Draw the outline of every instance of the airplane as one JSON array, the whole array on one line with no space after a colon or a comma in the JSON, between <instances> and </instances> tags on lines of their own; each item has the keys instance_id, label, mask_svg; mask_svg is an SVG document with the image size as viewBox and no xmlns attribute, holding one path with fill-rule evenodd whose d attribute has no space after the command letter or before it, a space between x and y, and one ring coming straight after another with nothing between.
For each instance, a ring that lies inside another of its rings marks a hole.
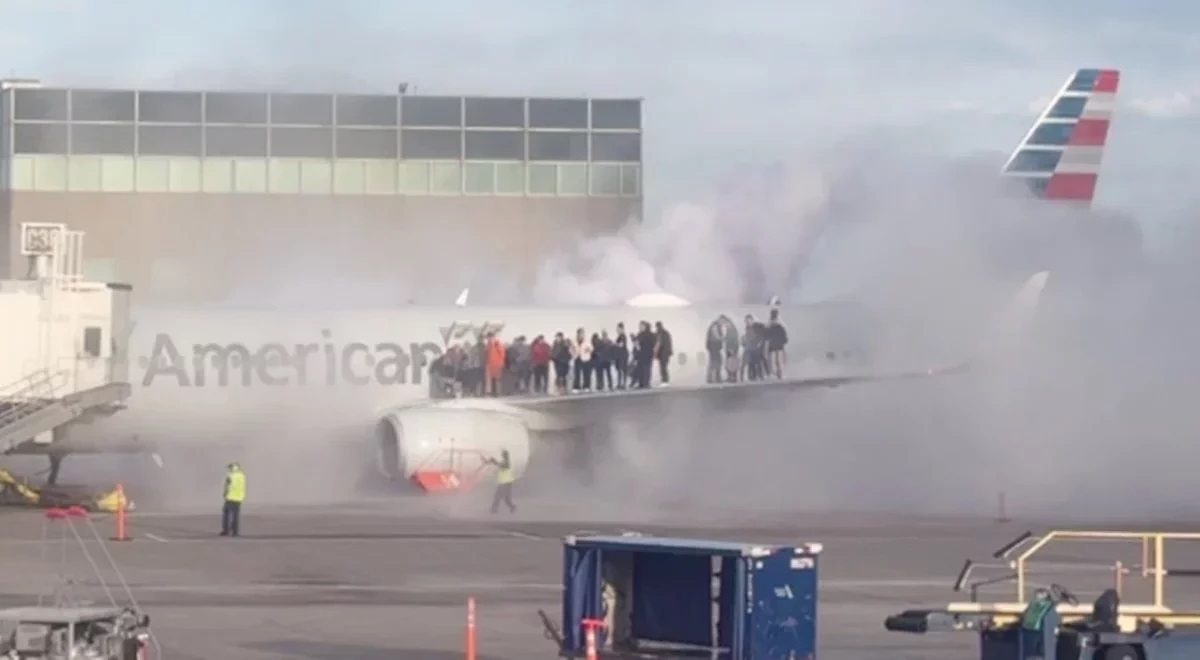
<instances>
[{"instance_id":1,"label":"airplane","mask_svg":"<svg viewBox=\"0 0 1200 660\"><path fill-rule=\"evenodd\" d=\"M216 440L321 425L374 426L375 467L391 481L418 480L426 490L437 490L454 480L438 465L468 454L478 458L508 447L517 473L527 468L538 435L579 428L593 411L664 397L709 398L727 396L729 391L791 390L961 373L967 364L878 372L860 332L870 323L852 303L830 303L778 308L789 332L789 378L742 384L707 385L705 339L710 324L722 314L738 323L748 314L764 320L771 305L699 306L651 295L617 307L470 307L465 290L451 306L309 312L188 308L136 308L128 346L133 394L126 410L112 418L65 429L50 444L28 442L9 453L49 455L53 466L68 454L144 452L169 445L207 445ZM573 335L576 328L613 331L619 321L633 331L639 321L662 322L672 333L676 350L671 387L610 393L494 399L431 399L427 365L449 346L494 331L502 338ZM1026 181L1039 199L1091 203L1119 76L1114 70L1080 69L1070 77L1005 164L1002 175ZM1048 280L1045 272L1034 275L1019 291L1007 325L1021 329Z\"/></svg>"}]
</instances>

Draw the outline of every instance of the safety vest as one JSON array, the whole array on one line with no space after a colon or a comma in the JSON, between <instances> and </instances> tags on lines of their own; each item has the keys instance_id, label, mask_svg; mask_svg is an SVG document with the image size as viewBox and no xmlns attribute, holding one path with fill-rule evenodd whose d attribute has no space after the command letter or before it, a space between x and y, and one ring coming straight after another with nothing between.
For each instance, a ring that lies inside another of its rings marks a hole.
<instances>
[{"instance_id":1,"label":"safety vest","mask_svg":"<svg viewBox=\"0 0 1200 660\"><path fill-rule=\"evenodd\" d=\"M497 481L500 484L510 484L515 482L516 478L515 474L511 467L503 467L498 470Z\"/></svg>"},{"instance_id":2,"label":"safety vest","mask_svg":"<svg viewBox=\"0 0 1200 660\"><path fill-rule=\"evenodd\" d=\"M228 502L242 502L245 497L245 473L237 469L237 471L230 471L227 476L228 481L225 498Z\"/></svg>"}]
</instances>

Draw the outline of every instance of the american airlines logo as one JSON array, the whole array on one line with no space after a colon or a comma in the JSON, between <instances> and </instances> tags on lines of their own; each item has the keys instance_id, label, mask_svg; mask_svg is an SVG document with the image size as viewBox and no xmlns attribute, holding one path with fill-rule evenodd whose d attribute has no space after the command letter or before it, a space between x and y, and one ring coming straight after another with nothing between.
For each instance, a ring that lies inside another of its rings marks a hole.
<instances>
[{"instance_id":1,"label":"american airlines logo","mask_svg":"<svg viewBox=\"0 0 1200 660\"><path fill-rule=\"evenodd\" d=\"M141 385L148 388L161 380L182 387L268 386L273 387L315 385L419 385L425 381L424 373L431 361L442 355L449 346L458 343L473 343L490 332L501 333L505 324L493 322L477 323L455 322L438 329L440 342L429 341L404 344L395 342L336 342L330 330L321 330L321 341L304 343L269 342L260 344L230 343L195 343L190 345L190 354L184 352L169 334L157 332L148 357L139 358L139 365L143 370Z\"/></svg>"}]
</instances>

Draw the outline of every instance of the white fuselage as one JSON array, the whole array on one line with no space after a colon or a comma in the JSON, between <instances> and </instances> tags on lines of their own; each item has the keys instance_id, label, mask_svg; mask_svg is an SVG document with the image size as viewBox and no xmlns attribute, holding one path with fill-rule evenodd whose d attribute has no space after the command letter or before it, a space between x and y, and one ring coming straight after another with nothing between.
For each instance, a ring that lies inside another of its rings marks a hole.
<instances>
[{"instance_id":1,"label":"white fuselage","mask_svg":"<svg viewBox=\"0 0 1200 660\"><path fill-rule=\"evenodd\" d=\"M429 398L428 364L452 344L473 343L481 333L492 332L507 342L522 334L530 341L540 334L551 340L557 331L572 338L581 326L589 335L605 330L613 337L618 321L634 332L640 321L661 322L673 335L672 381L682 384L704 383L707 364L705 340L709 324L723 313L741 326L746 313L765 321L767 306L742 307L608 308L460 307L446 306L371 310L315 311L281 311L187 308L135 308L129 346L133 391L127 410L84 431L81 435L119 437L133 435L162 447L230 441L251 442L265 434L320 434L322 429L369 429L388 409ZM849 306L822 305L780 309L790 335L788 354L793 364L808 358L819 361L856 359L862 344L849 329L861 323Z\"/></svg>"}]
</instances>

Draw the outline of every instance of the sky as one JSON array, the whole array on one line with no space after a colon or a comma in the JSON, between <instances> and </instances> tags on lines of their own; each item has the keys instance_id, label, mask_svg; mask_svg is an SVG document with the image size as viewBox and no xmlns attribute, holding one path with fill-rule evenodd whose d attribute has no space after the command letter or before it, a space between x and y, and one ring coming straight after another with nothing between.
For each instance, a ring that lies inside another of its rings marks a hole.
<instances>
[{"instance_id":1,"label":"sky","mask_svg":"<svg viewBox=\"0 0 1200 660\"><path fill-rule=\"evenodd\" d=\"M137 0L0 0L0 57L7 75L39 78L49 85L214 89L266 87L299 91L391 92L400 81L418 93L644 97L647 203L652 210L689 197L722 177L782 162L844 140L900 139L954 156L985 154L1001 163L1049 96L1078 67L1113 67L1123 70L1122 103L1115 120L1097 204L1136 214L1152 243L1167 241L1196 202L1194 153L1199 145L1200 76L1190 64L1200 58L1200 35L1189 29L1200 17L1200 4L1178 0L1161 0L1151 12L1134 3L1098 0L1083 5L1022 0L842 0L838 2L623 0L584 3L568 0L390 2L303 0L156 2Z\"/></svg>"}]
</instances>

